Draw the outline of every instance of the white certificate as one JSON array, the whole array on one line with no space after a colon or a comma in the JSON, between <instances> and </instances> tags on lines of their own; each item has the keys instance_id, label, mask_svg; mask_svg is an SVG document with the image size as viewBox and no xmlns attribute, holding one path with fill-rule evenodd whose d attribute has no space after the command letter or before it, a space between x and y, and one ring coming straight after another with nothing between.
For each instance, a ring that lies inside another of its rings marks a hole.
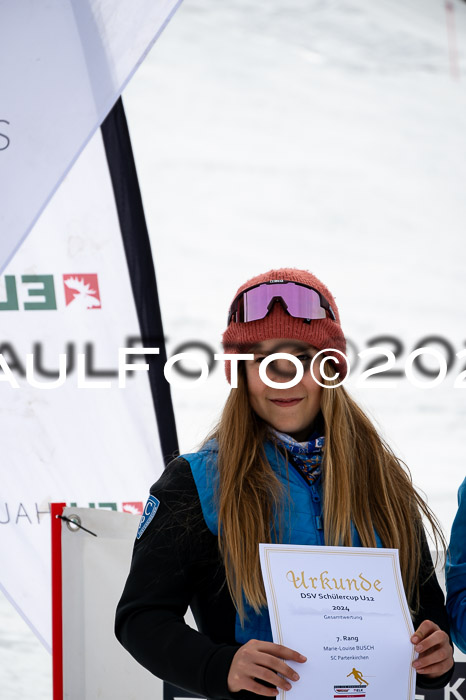
<instances>
[{"instance_id":1,"label":"white certificate","mask_svg":"<svg viewBox=\"0 0 466 700\"><path fill-rule=\"evenodd\" d=\"M301 676L288 693L295 700L333 700L337 698L366 698L370 700L415 700L415 670L410 666L417 656L410 638L414 631L402 583L397 550L389 549L260 544L260 556L274 641L296 650L308 658L304 664L288 662ZM280 691L281 700L285 699L285 691Z\"/></svg>"}]
</instances>

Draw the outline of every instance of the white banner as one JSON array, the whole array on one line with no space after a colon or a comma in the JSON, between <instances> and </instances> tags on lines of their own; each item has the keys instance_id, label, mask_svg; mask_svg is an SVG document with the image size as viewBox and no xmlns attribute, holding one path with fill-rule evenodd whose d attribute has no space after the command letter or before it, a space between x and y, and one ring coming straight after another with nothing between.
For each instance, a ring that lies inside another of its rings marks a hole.
<instances>
[{"instance_id":1,"label":"white banner","mask_svg":"<svg viewBox=\"0 0 466 700\"><path fill-rule=\"evenodd\" d=\"M0 352L4 359L0 374L2 460L0 468L0 586L20 611L46 647L50 649L50 501L72 503L82 506L141 512L149 487L164 469L147 371L128 372L125 389L118 388L118 348L127 346L140 334L102 138L97 132L0 281L0 314L2 333ZM60 353L66 356L67 372L56 387ZM34 371L27 376L28 353L33 356Z\"/></svg>"},{"instance_id":2,"label":"white banner","mask_svg":"<svg viewBox=\"0 0 466 700\"><path fill-rule=\"evenodd\" d=\"M126 84L182 0L64 0L50 0L46 3L0 0L0 63L3 67L0 79L0 175L2 202L0 209L0 271L12 257L36 221L83 148L111 109Z\"/></svg>"},{"instance_id":3,"label":"white banner","mask_svg":"<svg viewBox=\"0 0 466 700\"><path fill-rule=\"evenodd\" d=\"M69 518L78 517L84 527L95 533L96 537L62 520L61 527L62 558L63 642L63 697L67 700L124 698L128 700L138 700L143 697L163 700L163 683L136 662L120 644L114 635L114 622L116 606L121 596L129 568L132 550L139 520L137 516L84 509L65 508L63 515Z\"/></svg>"}]
</instances>

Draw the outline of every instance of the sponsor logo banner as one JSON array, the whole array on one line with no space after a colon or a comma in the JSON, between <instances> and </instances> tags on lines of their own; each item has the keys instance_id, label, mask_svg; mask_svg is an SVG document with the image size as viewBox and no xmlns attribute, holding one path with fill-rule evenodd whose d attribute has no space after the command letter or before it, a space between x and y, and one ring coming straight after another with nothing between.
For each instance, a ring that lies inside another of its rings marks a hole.
<instances>
[{"instance_id":1,"label":"sponsor logo banner","mask_svg":"<svg viewBox=\"0 0 466 700\"><path fill-rule=\"evenodd\" d=\"M141 514L150 487L164 469L147 372L129 372L125 389L117 387L117 350L125 337L140 337L139 328L102 139L99 131L89 144L11 264L0 281L0 303L3 341L1 352L21 390L12 387L2 367L0 371L3 413L0 428L2 446L0 510L0 586L48 649L51 637L50 588L50 530L49 503L58 502ZM63 383L55 392L38 387L57 380L60 353L66 353L68 366L77 378ZM81 371L94 386L85 391L78 390L79 353L85 351L87 366ZM35 386L27 377L27 353L33 353ZM112 367L112 387L103 392L99 386L108 381L108 370Z\"/></svg>"}]
</instances>

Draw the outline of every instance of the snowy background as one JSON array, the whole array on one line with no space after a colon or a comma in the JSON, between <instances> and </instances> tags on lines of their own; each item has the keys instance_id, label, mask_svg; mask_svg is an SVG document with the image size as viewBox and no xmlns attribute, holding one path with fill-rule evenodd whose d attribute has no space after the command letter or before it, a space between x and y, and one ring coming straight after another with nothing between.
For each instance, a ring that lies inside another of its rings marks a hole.
<instances>
[{"instance_id":1,"label":"snowy background","mask_svg":"<svg viewBox=\"0 0 466 700\"><path fill-rule=\"evenodd\" d=\"M337 300L344 330L351 342L350 360L379 336L393 336L403 345L396 367L402 370L408 354L427 336L441 336L455 354L466 347L466 199L463 186L466 181L466 3L457 0L449 12L442 0L286 0L230 1L186 0L123 95L152 243L169 355L187 341L203 341L218 352L228 306L238 286L249 277L274 267L295 266L310 269L328 285ZM360 360L347 386L368 411L399 456L406 462L448 535L456 506L456 490L466 474L466 391L452 387L466 360L454 358L444 382L432 389L417 388L401 375L395 388L375 389L354 386L367 361ZM52 698L50 658L6 600L0 598L0 684L3 699ZM216 420L229 389L219 366L200 389L174 388L173 395L181 451L193 450ZM435 361L424 360L426 367L435 368Z\"/></svg>"}]
</instances>

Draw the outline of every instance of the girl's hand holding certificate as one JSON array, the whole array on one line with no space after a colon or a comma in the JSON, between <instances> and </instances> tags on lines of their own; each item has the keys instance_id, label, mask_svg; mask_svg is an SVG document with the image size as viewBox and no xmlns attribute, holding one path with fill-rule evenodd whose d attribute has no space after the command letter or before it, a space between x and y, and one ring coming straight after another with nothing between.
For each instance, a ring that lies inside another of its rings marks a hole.
<instances>
[{"instance_id":1,"label":"girl's hand holding certificate","mask_svg":"<svg viewBox=\"0 0 466 700\"><path fill-rule=\"evenodd\" d=\"M412 664L417 673L424 674L429 678L435 678L447 672L453 666L453 649L451 645L447 634L439 628L439 626L429 620L424 620L411 638L411 642L416 645L414 650L419 653L418 659Z\"/></svg>"},{"instance_id":2,"label":"girl's hand holding certificate","mask_svg":"<svg viewBox=\"0 0 466 700\"><path fill-rule=\"evenodd\" d=\"M263 696L273 697L279 693L278 688L285 690L290 690L292 686L287 679L294 681L299 680L299 674L283 661L289 660L303 664L307 659L301 654L282 645L253 639L249 641L240 648L233 658L228 677L228 687L231 692L237 692L241 690L247 690ZM274 687L269 687L260 683L256 679L264 681Z\"/></svg>"}]
</instances>

